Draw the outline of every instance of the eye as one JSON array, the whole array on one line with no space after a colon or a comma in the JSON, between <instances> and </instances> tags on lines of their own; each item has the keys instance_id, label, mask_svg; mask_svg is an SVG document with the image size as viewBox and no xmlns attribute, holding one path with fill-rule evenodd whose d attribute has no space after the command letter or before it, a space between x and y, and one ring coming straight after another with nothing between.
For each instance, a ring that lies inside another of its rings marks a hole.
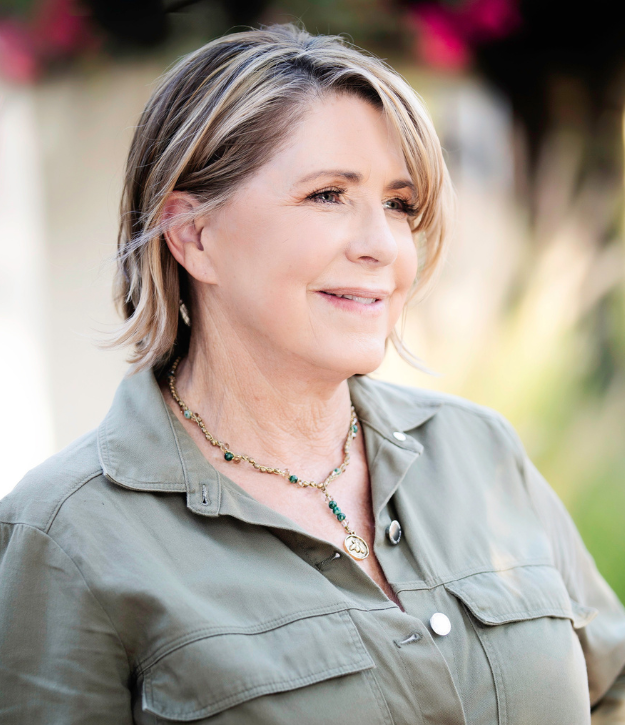
<instances>
[{"instance_id":1,"label":"eye","mask_svg":"<svg viewBox=\"0 0 625 725\"><path fill-rule=\"evenodd\" d=\"M412 204L408 201L404 199L398 198L388 200L384 203L387 209L397 212L405 214L411 217L416 215L417 211L416 206Z\"/></svg>"},{"instance_id":2,"label":"eye","mask_svg":"<svg viewBox=\"0 0 625 725\"><path fill-rule=\"evenodd\" d=\"M343 189L333 188L329 188L314 192L306 198L320 203L333 204L340 203L340 198L344 191Z\"/></svg>"}]
</instances>

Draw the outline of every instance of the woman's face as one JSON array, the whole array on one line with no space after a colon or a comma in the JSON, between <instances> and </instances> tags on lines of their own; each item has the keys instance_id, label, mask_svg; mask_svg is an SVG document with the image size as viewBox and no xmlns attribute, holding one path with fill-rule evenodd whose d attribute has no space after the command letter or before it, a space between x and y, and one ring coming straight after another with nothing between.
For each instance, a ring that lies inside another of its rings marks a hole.
<instances>
[{"instance_id":1,"label":"woman's face","mask_svg":"<svg viewBox=\"0 0 625 725\"><path fill-rule=\"evenodd\" d=\"M230 202L206 220L200 241L210 263L209 284L197 284L197 291L214 324L219 320L255 355L272 363L291 364L342 377L376 370L383 358L386 340L397 321L417 271L416 251L409 225L416 200L397 136L378 109L358 97L342 94L316 101L295 129L286 146L236 191Z\"/></svg>"}]
</instances>

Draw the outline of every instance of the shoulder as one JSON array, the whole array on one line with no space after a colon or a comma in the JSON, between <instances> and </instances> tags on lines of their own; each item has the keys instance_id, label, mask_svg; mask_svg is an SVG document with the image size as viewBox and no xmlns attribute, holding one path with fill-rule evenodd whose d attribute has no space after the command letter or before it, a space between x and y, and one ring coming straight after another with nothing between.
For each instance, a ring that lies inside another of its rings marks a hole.
<instances>
[{"instance_id":1,"label":"shoulder","mask_svg":"<svg viewBox=\"0 0 625 725\"><path fill-rule=\"evenodd\" d=\"M495 418L500 415L497 411L487 406L482 405L463 397L440 391L398 384L363 376L359 381L368 391L387 403L401 405L411 405L417 407L425 405L443 405L489 418Z\"/></svg>"},{"instance_id":2,"label":"shoulder","mask_svg":"<svg viewBox=\"0 0 625 725\"><path fill-rule=\"evenodd\" d=\"M65 501L86 484L103 474L98 455L97 442L97 432L94 430L82 436L67 447L27 473L11 492L0 501L0 522L7 524L24 524L46 532Z\"/></svg>"},{"instance_id":3,"label":"shoulder","mask_svg":"<svg viewBox=\"0 0 625 725\"><path fill-rule=\"evenodd\" d=\"M500 435L513 449L520 450L522 445L511 423L497 410L457 395L428 389L396 384L363 376L358 379L358 384L366 393L371 405L387 413L389 417L402 423L405 431L427 424L431 428L445 431L449 434L476 434L481 430L488 430L496 435Z\"/></svg>"}]
</instances>

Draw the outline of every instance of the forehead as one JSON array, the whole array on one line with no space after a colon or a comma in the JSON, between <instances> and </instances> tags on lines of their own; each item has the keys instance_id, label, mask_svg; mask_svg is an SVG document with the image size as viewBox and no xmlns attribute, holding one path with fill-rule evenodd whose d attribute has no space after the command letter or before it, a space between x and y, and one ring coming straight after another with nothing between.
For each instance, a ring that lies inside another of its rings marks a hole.
<instances>
[{"instance_id":1,"label":"forehead","mask_svg":"<svg viewBox=\"0 0 625 725\"><path fill-rule=\"evenodd\" d=\"M291 175L303 178L316 170L340 168L350 170L364 178L385 180L389 177L409 177L400 136L382 109L353 94L342 93L325 95L312 101L285 141L284 146L265 164L264 173L271 175Z\"/></svg>"}]
</instances>

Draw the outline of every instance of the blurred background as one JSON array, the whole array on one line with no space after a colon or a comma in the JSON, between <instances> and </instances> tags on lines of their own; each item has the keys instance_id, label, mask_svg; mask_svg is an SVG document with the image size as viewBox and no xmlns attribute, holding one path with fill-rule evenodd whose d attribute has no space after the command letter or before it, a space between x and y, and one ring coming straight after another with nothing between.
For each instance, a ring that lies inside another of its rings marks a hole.
<instances>
[{"instance_id":1,"label":"blurred background","mask_svg":"<svg viewBox=\"0 0 625 725\"><path fill-rule=\"evenodd\" d=\"M0 335L5 371L0 436L3 467L0 496L6 494L27 470L99 423L126 368L123 354L100 351L92 341L118 321L111 302L112 266L123 165L134 125L157 77L177 58L218 35L258 23L302 21L310 32L345 33L353 42L384 57L406 77L428 104L443 144L458 196L458 224L447 263L433 292L409 312L403 333L408 346L440 375L432 377L410 368L391 351L376 376L398 382L450 392L498 409L514 423L535 463L564 501L604 576L625 602L625 227L624 180L625 25L617 3L597 0L579 12L563 1L499 0L249 0L0 0Z\"/></svg>"}]
</instances>

